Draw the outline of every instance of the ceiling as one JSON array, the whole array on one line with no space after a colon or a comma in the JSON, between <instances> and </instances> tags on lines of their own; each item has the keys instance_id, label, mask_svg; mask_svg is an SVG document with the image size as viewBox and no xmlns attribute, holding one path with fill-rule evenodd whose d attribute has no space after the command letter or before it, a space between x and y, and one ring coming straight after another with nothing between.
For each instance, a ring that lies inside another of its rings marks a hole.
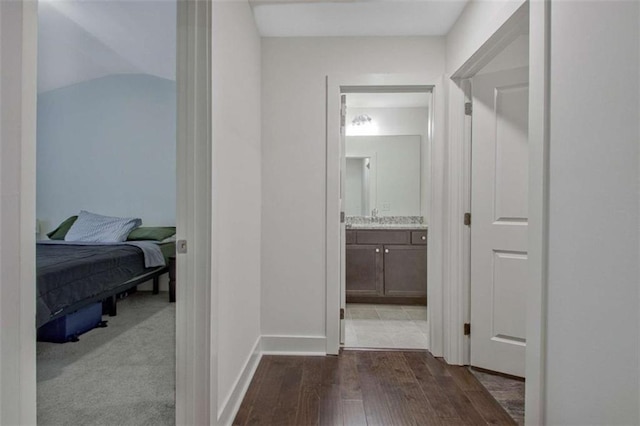
<instances>
[{"instance_id":1,"label":"ceiling","mask_svg":"<svg viewBox=\"0 0 640 426\"><path fill-rule=\"evenodd\" d=\"M331 36L441 36L446 34L460 15L468 0L353 0L323 1L295 0L291 1L251 0L256 23L261 35L270 37Z\"/></svg>"},{"instance_id":2,"label":"ceiling","mask_svg":"<svg viewBox=\"0 0 640 426\"><path fill-rule=\"evenodd\" d=\"M176 24L176 0L128 1L39 0L38 76L38 91L43 92L72 84L113 74L142 73L175 80Z\"/></svg>"},{"instance_id":3,"label":"ceiling","mask_svg":"<svg viewBox=\"0 0 640 426\"><path fill-rule=\"evenodd\" d=\"M113 74L140 73L175 80L176 20L176 0L39 0L38 91L42 92ZM250 0L257 26L262 36L400 36L443 35L447 33L462 11L468 0ZM212 0L217 1L247 1L243 0Z\"/></svg>"}]
</instances>

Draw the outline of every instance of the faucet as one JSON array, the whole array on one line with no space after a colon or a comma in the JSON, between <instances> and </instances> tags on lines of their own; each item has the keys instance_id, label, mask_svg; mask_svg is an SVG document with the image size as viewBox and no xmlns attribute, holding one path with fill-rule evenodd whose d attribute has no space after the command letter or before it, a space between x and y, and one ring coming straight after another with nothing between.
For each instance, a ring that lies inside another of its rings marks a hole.
<instances>
[{"instance_id":1,"label":"faucet","mask_svg":"<svg viewBox=\"0 0 640 426\"><path fill-rule=\"evenodd\" d=\"M378 210L377 208L373 208L371 212L371 216L374 222L376 218L377 220Z\"/></svg>"}]
</instances>

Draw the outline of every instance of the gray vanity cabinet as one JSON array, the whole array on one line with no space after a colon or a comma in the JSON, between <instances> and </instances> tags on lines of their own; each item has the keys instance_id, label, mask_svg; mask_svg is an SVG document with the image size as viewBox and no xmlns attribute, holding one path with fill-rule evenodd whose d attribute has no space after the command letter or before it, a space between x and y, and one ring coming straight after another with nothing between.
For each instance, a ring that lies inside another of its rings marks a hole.
<instances>
[{"instance_id":1,"label":"gray vanity cabinet","mask_svg":"<svg viewBox=\"0 0 640 426\"><path fill-rule=\"evenodd\" d=\"M346 246L346 272L347 294L353 296L363 296L374 297L383 294L383 246L379 245L364 245L350 244Z\"/></svg>"},{"instance_id":2,"label":"gray vanity cabinet","mask_svg":"<svg viewBox=\"0 0 640 426\"><path fill-rule=\"evenodd\" d=\"M385 303L426 304L427 288L427 230L383 230L347 230L346 259L346 290L347 302L358 303Z\"/></svg>"}]
</instances>

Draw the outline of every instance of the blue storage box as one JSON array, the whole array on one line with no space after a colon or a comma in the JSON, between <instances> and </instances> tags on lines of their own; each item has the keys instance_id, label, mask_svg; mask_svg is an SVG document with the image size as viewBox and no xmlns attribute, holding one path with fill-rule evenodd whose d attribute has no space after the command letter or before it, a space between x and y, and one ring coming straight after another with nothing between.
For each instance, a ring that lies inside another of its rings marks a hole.
<instances>
[{"instance_id":1,"label":"blue storage box","mask_svg":"<svg viewBox=\"0 0 640 426\"><path fill-rule=\"evenodd\" d=\"M40 327L37 332L37 337L38 341L61 343L72 341L78 341L78 336L96 327L107 327L106 321L102 321L102 302L97 302L65 316L54 320Z\"/></svg>"}]
</instances>

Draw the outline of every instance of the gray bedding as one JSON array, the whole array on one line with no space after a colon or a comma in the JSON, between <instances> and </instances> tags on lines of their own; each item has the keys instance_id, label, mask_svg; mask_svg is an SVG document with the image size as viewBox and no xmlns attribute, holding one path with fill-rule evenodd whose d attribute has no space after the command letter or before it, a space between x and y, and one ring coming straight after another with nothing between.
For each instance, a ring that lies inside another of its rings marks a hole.
<instances>
[{"instance_id":1,"label":"gray bedding","mask_svg":"<svg viewBox=\"0 0 640 426\"><path fill-rule=\"evenodd\" d=\"M139 244L117 244L99 245L94 243L81 245L47 241L36 245L37 287L36 301L37 305L36 322L38 327L43 325L59 312L79 302L99 295L115 288L133 278L153 270L145 266L145 254Z\"/></svg>"},{"instance_id":2,"label":"gray bedding","mask_svg":"<svg viewBox=\"0 0 640 426\"><path fill-rule=\"evenodd\" d=\"M59 245L82 246L99 246L130 245L140 248L144 257L145 268L149 268L166 265L165 259L161 249L159 243L152 241L131 241L107 243L101 242L87 242L75 241L53 240L44 240L36 242L37 244L46 245Z\"/></svg>"}]
</instances>

